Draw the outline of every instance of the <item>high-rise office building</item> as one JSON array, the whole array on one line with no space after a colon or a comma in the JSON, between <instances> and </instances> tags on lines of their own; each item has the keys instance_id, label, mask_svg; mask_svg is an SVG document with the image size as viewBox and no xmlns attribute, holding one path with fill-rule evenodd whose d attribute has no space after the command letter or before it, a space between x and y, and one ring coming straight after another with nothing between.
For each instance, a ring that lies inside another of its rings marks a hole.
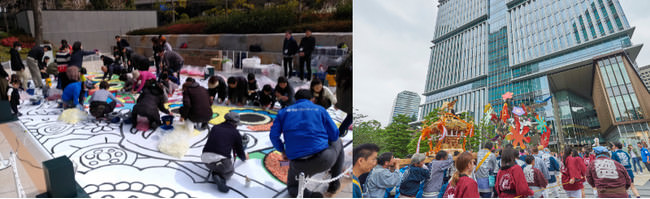
<instances>
[{"instance_id":1,"label":"high-rise office building","mask_svg":"<svg viewBox=\"0 0 650 199\"><path fill-rule=\"evenodd\" d=\"M640 76L642 80L649 92L650 92L650 65L648 65L646 66L641 67L637 70L639 70Z\"/></svg>"},{"instance_id":2,"label":"high-rise office building","mask_svg":"<svg viewBox=\"0 0 650 199\"><path fill-rule=\"evenodd\" d=\"M393 104L393 105L389 120L389 123L392 123L394 117L400 114L406 115L409 117L416 117L417 119L419 106L421 102L421 98L417 93L410 91L401 91L397 96Z\"/></svg>"},{"instance_id":3,"label":"high-rise office building","mask_svg":"<svg viewBox=\"0 0 650 199\"><path fill-rule=\"evenodd\" d=\"M593 138L599 137L602 143L607 140L624 140L627 144L642 139L648 140L650 97L637 72L635 60L642 45L632 44L630 40L635 28L629 25L618 0L439 0L437 19L424 91L425 101L422 105L420 118L446 101L457 99L456 112L469 112L477 122L483 113L483 107L489 103L498 111L503 104L501 95L507 92L513 92L513 106L532 105L547 120L552 133L550 144L584 145L593 143Z\"/></svg>"}]
</instances>

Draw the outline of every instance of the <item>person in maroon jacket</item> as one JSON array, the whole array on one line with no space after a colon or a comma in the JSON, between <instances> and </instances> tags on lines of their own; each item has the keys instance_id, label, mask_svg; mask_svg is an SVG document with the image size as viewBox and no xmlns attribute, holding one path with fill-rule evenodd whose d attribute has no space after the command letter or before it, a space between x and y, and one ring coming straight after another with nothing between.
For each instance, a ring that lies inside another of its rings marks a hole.
<instances>
[{"instance_id":1,"label":"person in maroon jacket","mask_svg":"<svg viewBox=\"0 0 650 199\"><path fill-rule=\"evenodd\" d=\"M543 193L542 191L537 191L543 189L548 185L548 181L540 170L533 167L537 164L535 161L535 157L530 155L525 158L526 165L523 169L524 174L526 178L529 188L535 192L533 198L541 198ZM543 164L543 162L540 163Z\"/></svg>"},{"instance_id":2,"label":"person in maroon jacket","mask_svg":"<svg viewBox=\"0 0 650 199\"><path fill-rule=\"evenodd\" d=\"M583 197L583 193L586 170L586 167L583 160L578 155L577 151L575 151L570 147L567 146L565 149L563 159L563 165L561 169L562 177L562 181L563 187L566 193L569 198L578 198Z\"/></svg>"},{"instance_id":3,"label":"person in maroon jacket","mask_svg":"<svg viewBox=\"0 0 650 199\"><path fill-rule=\"evenodd\" d=\"M476 161L471 153L467 152L463 152L463 153L459 155L455 162L456 171L453 175L445 192L442 198L480 198L478 190L478 185L476 181L468 176L473 172L476 165Z\"/></svg>"},{"instance_id":4,"label":"person in maroon jacket","mask_svg":"<svg viewBox=\"0 0 650 199\"><path fill-rule=\"evenodd\" d=\"M518 151L511 148L507 148L502 151L501 163L501 167L497 175L495 183L495 188L499 198L527 197L535 194L529 187L522 169L516 162L516 158Z\"/></svg>"},{"instance_id":5,"label":"person in maroon jacket","mask_svg":"<svg viewBox=\"0 0 650 199\"><path fill-rule=\"evenodd\" d=\"M587 182L593 187L597 188L599 198L628 198L627 189L632 185L631 179L627 172L626 168L619 163L611 159L610 158L607 148L600 146L593 149L597 153L597 158L589 165L587 175L586 173Z\"/></svg>"}]
</instances>

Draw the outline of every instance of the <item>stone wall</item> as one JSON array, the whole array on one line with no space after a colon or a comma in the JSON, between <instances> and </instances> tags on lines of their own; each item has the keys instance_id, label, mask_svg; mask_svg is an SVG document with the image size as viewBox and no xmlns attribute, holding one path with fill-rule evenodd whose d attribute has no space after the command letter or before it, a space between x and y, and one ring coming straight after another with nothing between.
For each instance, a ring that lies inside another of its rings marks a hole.
<instances>
[{"instance_id":1,"label":"stone wall","mask_svg":"<svg viewBox=\"0 0 650 199\"><path fill-rule=\"evenodd\" d=\"M209 63L211 57L216 57L220 50L224 53L229 53L249 50L249 46L254 45L260 45L262 52L249 52L247 57L256 56L260 57L262 64L269 64L273 63L281 65L282 61L282 50L284 37L284 33L274 33L272 34L223 34L201 35L164 35L175 51L179 52L184 58L186 64L192 65L203 66ZM352 49L352 33L314 33L311 35L315 37L317 46L335 46L341 43L346 43L349 48ZM153 54L152 49L151 38L158 35L134 35L132 36L124 36L133 48L136 53L149 57ZM299 44L301 38L304 37L304 33L294 33L293 36ZM179 48L183 43L187 43L188 48L182 49ZM297 65L297 56L294 61ZM232 59L232 56L227 56Z\"/></svg>"}]
</instances>

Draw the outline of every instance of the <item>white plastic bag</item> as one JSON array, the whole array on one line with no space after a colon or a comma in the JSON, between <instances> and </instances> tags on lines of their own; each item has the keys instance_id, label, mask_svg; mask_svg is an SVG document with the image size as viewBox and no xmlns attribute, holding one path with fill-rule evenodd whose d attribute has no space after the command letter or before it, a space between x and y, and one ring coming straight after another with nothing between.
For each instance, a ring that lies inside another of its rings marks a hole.
<instances>
[{"instance_id":1,"label":"white plastic bag","mask_svg":"<svg viewBox=\"0 0 650 199\"><path fill-rule=\"evenodd\" d=\"M87 118L87 114L86 112L76 108L70 108L64 110L59 117L58 120L61 121L65 122L69 124L74 124L78 123L78 122L86 119Z\"/></svg>"},{"instance_id":2,"label":"white plastic bag","mask_svg":"<svg viewBox=\"0 0 650 199\"><path fill-rule=\"evenodd\" d=\"M192 136L191 134L194 130L192 123L187 122L183 123L174 123L174 130L170 133L167 134L162 137L158 145L158 148L161 152L174 157L181 158L186 154L190 147L189 142Z\"/></svg>"}]
</instances>

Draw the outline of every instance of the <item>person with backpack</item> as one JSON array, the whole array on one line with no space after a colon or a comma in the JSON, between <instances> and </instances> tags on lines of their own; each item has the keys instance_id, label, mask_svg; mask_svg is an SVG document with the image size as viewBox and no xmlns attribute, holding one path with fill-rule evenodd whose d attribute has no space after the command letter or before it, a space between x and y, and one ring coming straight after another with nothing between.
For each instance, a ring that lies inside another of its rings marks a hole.
<instances>
[{"instance_id":1,"label":"person with backpack","mask_svg":"<svg viewBox=\"0 0 650 199\"><path fill-rule=\"evenodd\" d=\"M436 154L435 159L429 165L430 174L428 182L424 186L423 193L423 197L428 198L432 198L436 197L440 194L440 190L444 182L444 175L447 170L452 166L454 162L452 156L445 151L441 150Z\"/></svg>"},{"instance_id":2,"label":"person with backpack","mask_svg":"<svg viewBox=\"0 0 650 199\"><path fill-rule=\"evenodd\" d=\"M425 154L417 153L411 157L411 163L408 168L405 172L402 178L402 182L400 184L400 197L412 198L416 197L419 191L420 186L422 182L426 183L428 180L430 174L429 170L424 167Z\"/></svg>"},{"instance_id":3,"label":"person with backpack","mask_svg":"<svg viewBox=\"0 0 650 199\"><path fill-rule=\"evenodd\" d=\"M476 181L469 177L474 170L476 165L476 161L473 156L470 152L462 152L458 157L455 162L456 171L453 175L445 192L442 198L476 198L480 197L479 192L478 185Z\"/></svg>"},{"instance_id":4,"label":"person with backpack","mask_svg":"<svg viewBox=\"0 0 650 199\"><path fill-rule=\"evenodd\" d=\"M534 193L529 187L522 169L516 162L516 160L518 157L518 152L514 149L506 147L502 152L501 167L497 175L495 183L497 193L500 198L526 197L534 195Z\"/></svg>"},{"instance_id":5,"label":"person with backpack","mask_svg":"<svg viewBox=\"0 0 650 199\"><path fill-rule=\"evenodd\" d=\"M477 161L475 176L479 187L479 191L481 198L491 198L492 194L492 189L489 182L490 176L497 166L496 157L491 151L493 144L492 142L485 142L483 149L479 150L477 154Z\"/></svg>"},{"instance_id":6,"label":"person with backpack","mask_svg":"<svg viewBox=\"0 0 650 199\"><path fill-rule=\"evenodd\" d=\"M629 154L623 150L622 151L623 145L619 142L615 142L617 143L613 143L611 147L613 151L611 157L611 159L615 160L615 161L620 163L626 170L630 178L632 183L631 183L630 187L632 191L637 198L640 198L640 195L638 191L634 185L634 173L632 170L632 166L630 160L631 159L630 154Z\"/></svg>"},{"instance_id":7,"label":"person with backpack","mask_svg":"<svg viewBox=\"0 0 650 199\"><path fill-rule=\"evenodd\" d=\"M560 197L559 188L557 180L557 173L560 169L560 166L557 160L554 156L550 154L550 150L548 148L544 148L541 145L537 148L543 148L542 154L541 156L543 161L545 165L548 169L550 178L546 179L548 180L548 187L550 187L545 193L544 197L547 198L551 198L551 195L553 195L557 198L559 198Z\"/></svg>"}]
</instances>

